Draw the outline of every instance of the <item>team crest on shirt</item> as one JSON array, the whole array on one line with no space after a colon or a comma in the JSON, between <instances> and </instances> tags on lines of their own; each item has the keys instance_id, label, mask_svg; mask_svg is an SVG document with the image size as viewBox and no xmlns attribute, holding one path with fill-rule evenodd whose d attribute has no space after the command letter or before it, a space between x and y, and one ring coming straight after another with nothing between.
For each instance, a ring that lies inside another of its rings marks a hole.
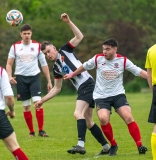
<instances>
[{"instance_id":1,"label":"team crest on shirt","mask_svg":"<svg viewBox=\"0 0 156 160\"><path fill-rule=\"evenodd\" d=\"M70 70L69 66L68 65L64 65L62 68L62 72L65 76L65 74L69 74Z\"/></svg>"},{"instance_id":2,"label":"team crest on shirt","mask_svg":"<svg viewBox=\"0 0 156 160\"><path fill-rule=\"evenodd\" d=\"M115 63L114 66L114 68L119 68L119 64L117 63Z\"/></svg>"},{"instance_id":3,"label":"team crest on shirt","mask_svg":"<svg viewBox=\"0 0 156 160\"><path fill-rule=\"evenodd\" d=\"M61 56L62 63L64 60L64 56Z\"/></svg>"},{"instance_id":4,"label":"team crest on shirt","mask_svg":"<svg viewBox=\"0 0 156 160\"><path fill-rule=\"evenodd\" d=\"M34 52L34 48L32 46L30 49L31 52Z\"/></svg>"}]
</instances>

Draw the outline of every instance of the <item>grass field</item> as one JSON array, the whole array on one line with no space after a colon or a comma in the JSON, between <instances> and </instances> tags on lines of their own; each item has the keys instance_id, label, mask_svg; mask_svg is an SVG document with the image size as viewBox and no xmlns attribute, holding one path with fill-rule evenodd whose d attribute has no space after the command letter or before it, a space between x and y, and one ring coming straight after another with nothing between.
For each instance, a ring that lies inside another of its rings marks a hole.
<instances>
[{"instance_id":1,"label":"grass field","mask_svg":"<svg viewBox=\"0 0 156 160\"><path fill-rule=\"evenodd\" d=\"M77 143L76 121L73 116L75 106L75 102L76 96L58 96L44 104L45 114L45 125L44 130L48 133L50 137L44 138L37 136L37 127L34 109L32 106L32 112L34 116L34 122L36 133L36 137L32 138L28 138L28 130L24 120L22 111L21 102L15 102L16 117L10 122L13 124L17 137L19 143L21 147L25 152L29 156L30 160L96 160L94 159L103 160L152 160L151 150L150 143L151 133L153 129L153 124L148 123L147 120L151 102L151 93L138 93L136 94L127 94L127 99L131 106L133 115L140 128L142 137L143 143L148 149L147 153L144 155L139 155L135 144L129 133L127 128L125 124L121 118L113 111L113 113L111 116L111 121L114 131L115 137L119 147L117 154L117 156L113 157L105 156L97 157L93 157L103 148L96 141L92 136L89 130L87 132L85 148L86 148L87 152L85 155L78 155L80 154L72 155L68 154L67 150ZM0 146L1 150L0 153L0 160L13 160L14 158L4 146L4 145L1 141ZM99 122L95 110L94 113L94 120L99 126Z\"/></svg>"}]
</instances>

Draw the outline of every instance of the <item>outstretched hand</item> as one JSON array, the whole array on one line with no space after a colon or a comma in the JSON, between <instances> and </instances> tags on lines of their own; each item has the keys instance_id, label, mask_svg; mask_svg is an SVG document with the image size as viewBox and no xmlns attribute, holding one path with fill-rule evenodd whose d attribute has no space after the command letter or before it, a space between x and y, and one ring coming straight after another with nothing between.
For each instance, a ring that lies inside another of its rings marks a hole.
<instances>
[{"instance_id":1,"label":"outstretched hand","mask_svg":"<svg viewBox=\"0 0 156 160\"><path fill-rule=\"evenodd\" d=\"M34 107L37 109L41 107L42 107L43 103L40 99L39 101L35 102Z\"/></svg>"},{"instance_id":2,"label":"outstretched hand","mask_svg":"<svg viewBox=\"0 0 156 160\"><path fill-rule=\"evenodd\" d=\"M64 22L70 22L70 18L69 18L68 14L64 13L62 14L61 15L61 20Z\"/></svg>"},{"instance_id":3,"label":"outstretched hand","mask_svg":"<svg viewBox=\"0 0 156 160\"><path fill-rule=\"evenodd\" d=\"M67 74L64 76L64 80L65 80L69 79L73 77L72 74Z\"/></svg>"}]
</instances>

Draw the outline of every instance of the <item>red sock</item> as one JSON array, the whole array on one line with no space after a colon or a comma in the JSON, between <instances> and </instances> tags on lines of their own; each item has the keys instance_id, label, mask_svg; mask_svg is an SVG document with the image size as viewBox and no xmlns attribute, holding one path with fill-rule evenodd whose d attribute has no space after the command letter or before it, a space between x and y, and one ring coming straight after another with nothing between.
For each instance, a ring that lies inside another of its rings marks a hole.
<instances>
[{"instance_id":1,"label":"red sock","mask_svg":"<svg viewBox=\"0 0 156 160\"><path fill-rule=\"evenodd\" d=\"M135 121L131 122L131 123L127 125L129 130L129 132L133 138L138 148L141 144L142 145L141 137L139 128Z\"/></svg>"},{"instance_id":2,"label":"red sock","mask_svg":"<svg viewBox=\"0 0 156 160\"><path fill-rule=\"evenodd\" d=\"M12 152L12 153L14 156L16 160L28 160L28 158L23 151L19 148Z\"/></svg>"},{"instance_id":3,"label":"red sock","mask_svg":"<svg viewBox=\"0 0 156 160\"><path fill-rule=\"evenodd\" d=\"M41 109L36 109L36 116L38 124L38 128L39 132L41 130L43 130L44 118L44 112L43 108L39 108Z\"/></svg>"},{"instance_id":4,"label":"red sock","mask_svg":"<svg viewBox=\"0 0 156 160\"><path fill-rule=\"evenodd\" d=\"M27 111L29 112L22 112L24 113L24 117L28 127L30 131L30 132L34 132L33 124L32 115L31 111Z\"/></svg>"},{"instance_id":5,"label":"red sock","mask_svg":"<svg viewBox=\"0 0 156 160\"><path fill-rule=\"evenodd\" d=\"M116 146L117 144L114 138L112 127L110 123L109 123L106 125L105 126L101 125L102 130L104 134L111 144L111 146Z\"/></svg>"}]
</instances>

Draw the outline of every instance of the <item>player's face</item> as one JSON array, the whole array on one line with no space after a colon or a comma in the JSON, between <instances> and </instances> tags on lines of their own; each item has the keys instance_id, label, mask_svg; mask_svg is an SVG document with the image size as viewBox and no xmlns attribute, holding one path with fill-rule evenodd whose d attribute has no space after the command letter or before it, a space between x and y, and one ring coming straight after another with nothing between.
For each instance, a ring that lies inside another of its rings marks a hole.
<instances>
[{"instance_id":1,"label":"player's face","mask_svg":"<svg viewBox=\"0 0 156 160\"><path fill-rule=\"evenodd\" d=\"M108 45L103 45L102 47L103 53L105 57L105 59L110 60L114 59L116 55L117 49L117 47L113 47Z\"/></svg>"},{"instance_id":2,"label":"player's face","mask_svg":"<svg viewBox=\"0 0 156 160\"><path fill-rule=\"evenodd\" d=\"M24 31L20 32L20 36L21 36L23 41L25 44L29 44L31 39L32 33L32 31L28 30L26 31Z\"/></svg>"},{"instance_id":3,"label":"player's face","mask_svg":"<svg viewBox=\"0 0 156 160\"><path fill-rule=\"evenodd\" d=\"M52 61L56 61L57 60L58 52L56 49L56 47L52 45L47 45L49 46L46 46L45 50L42 51L48 59Z\"/></svg>"}]
</instances>

